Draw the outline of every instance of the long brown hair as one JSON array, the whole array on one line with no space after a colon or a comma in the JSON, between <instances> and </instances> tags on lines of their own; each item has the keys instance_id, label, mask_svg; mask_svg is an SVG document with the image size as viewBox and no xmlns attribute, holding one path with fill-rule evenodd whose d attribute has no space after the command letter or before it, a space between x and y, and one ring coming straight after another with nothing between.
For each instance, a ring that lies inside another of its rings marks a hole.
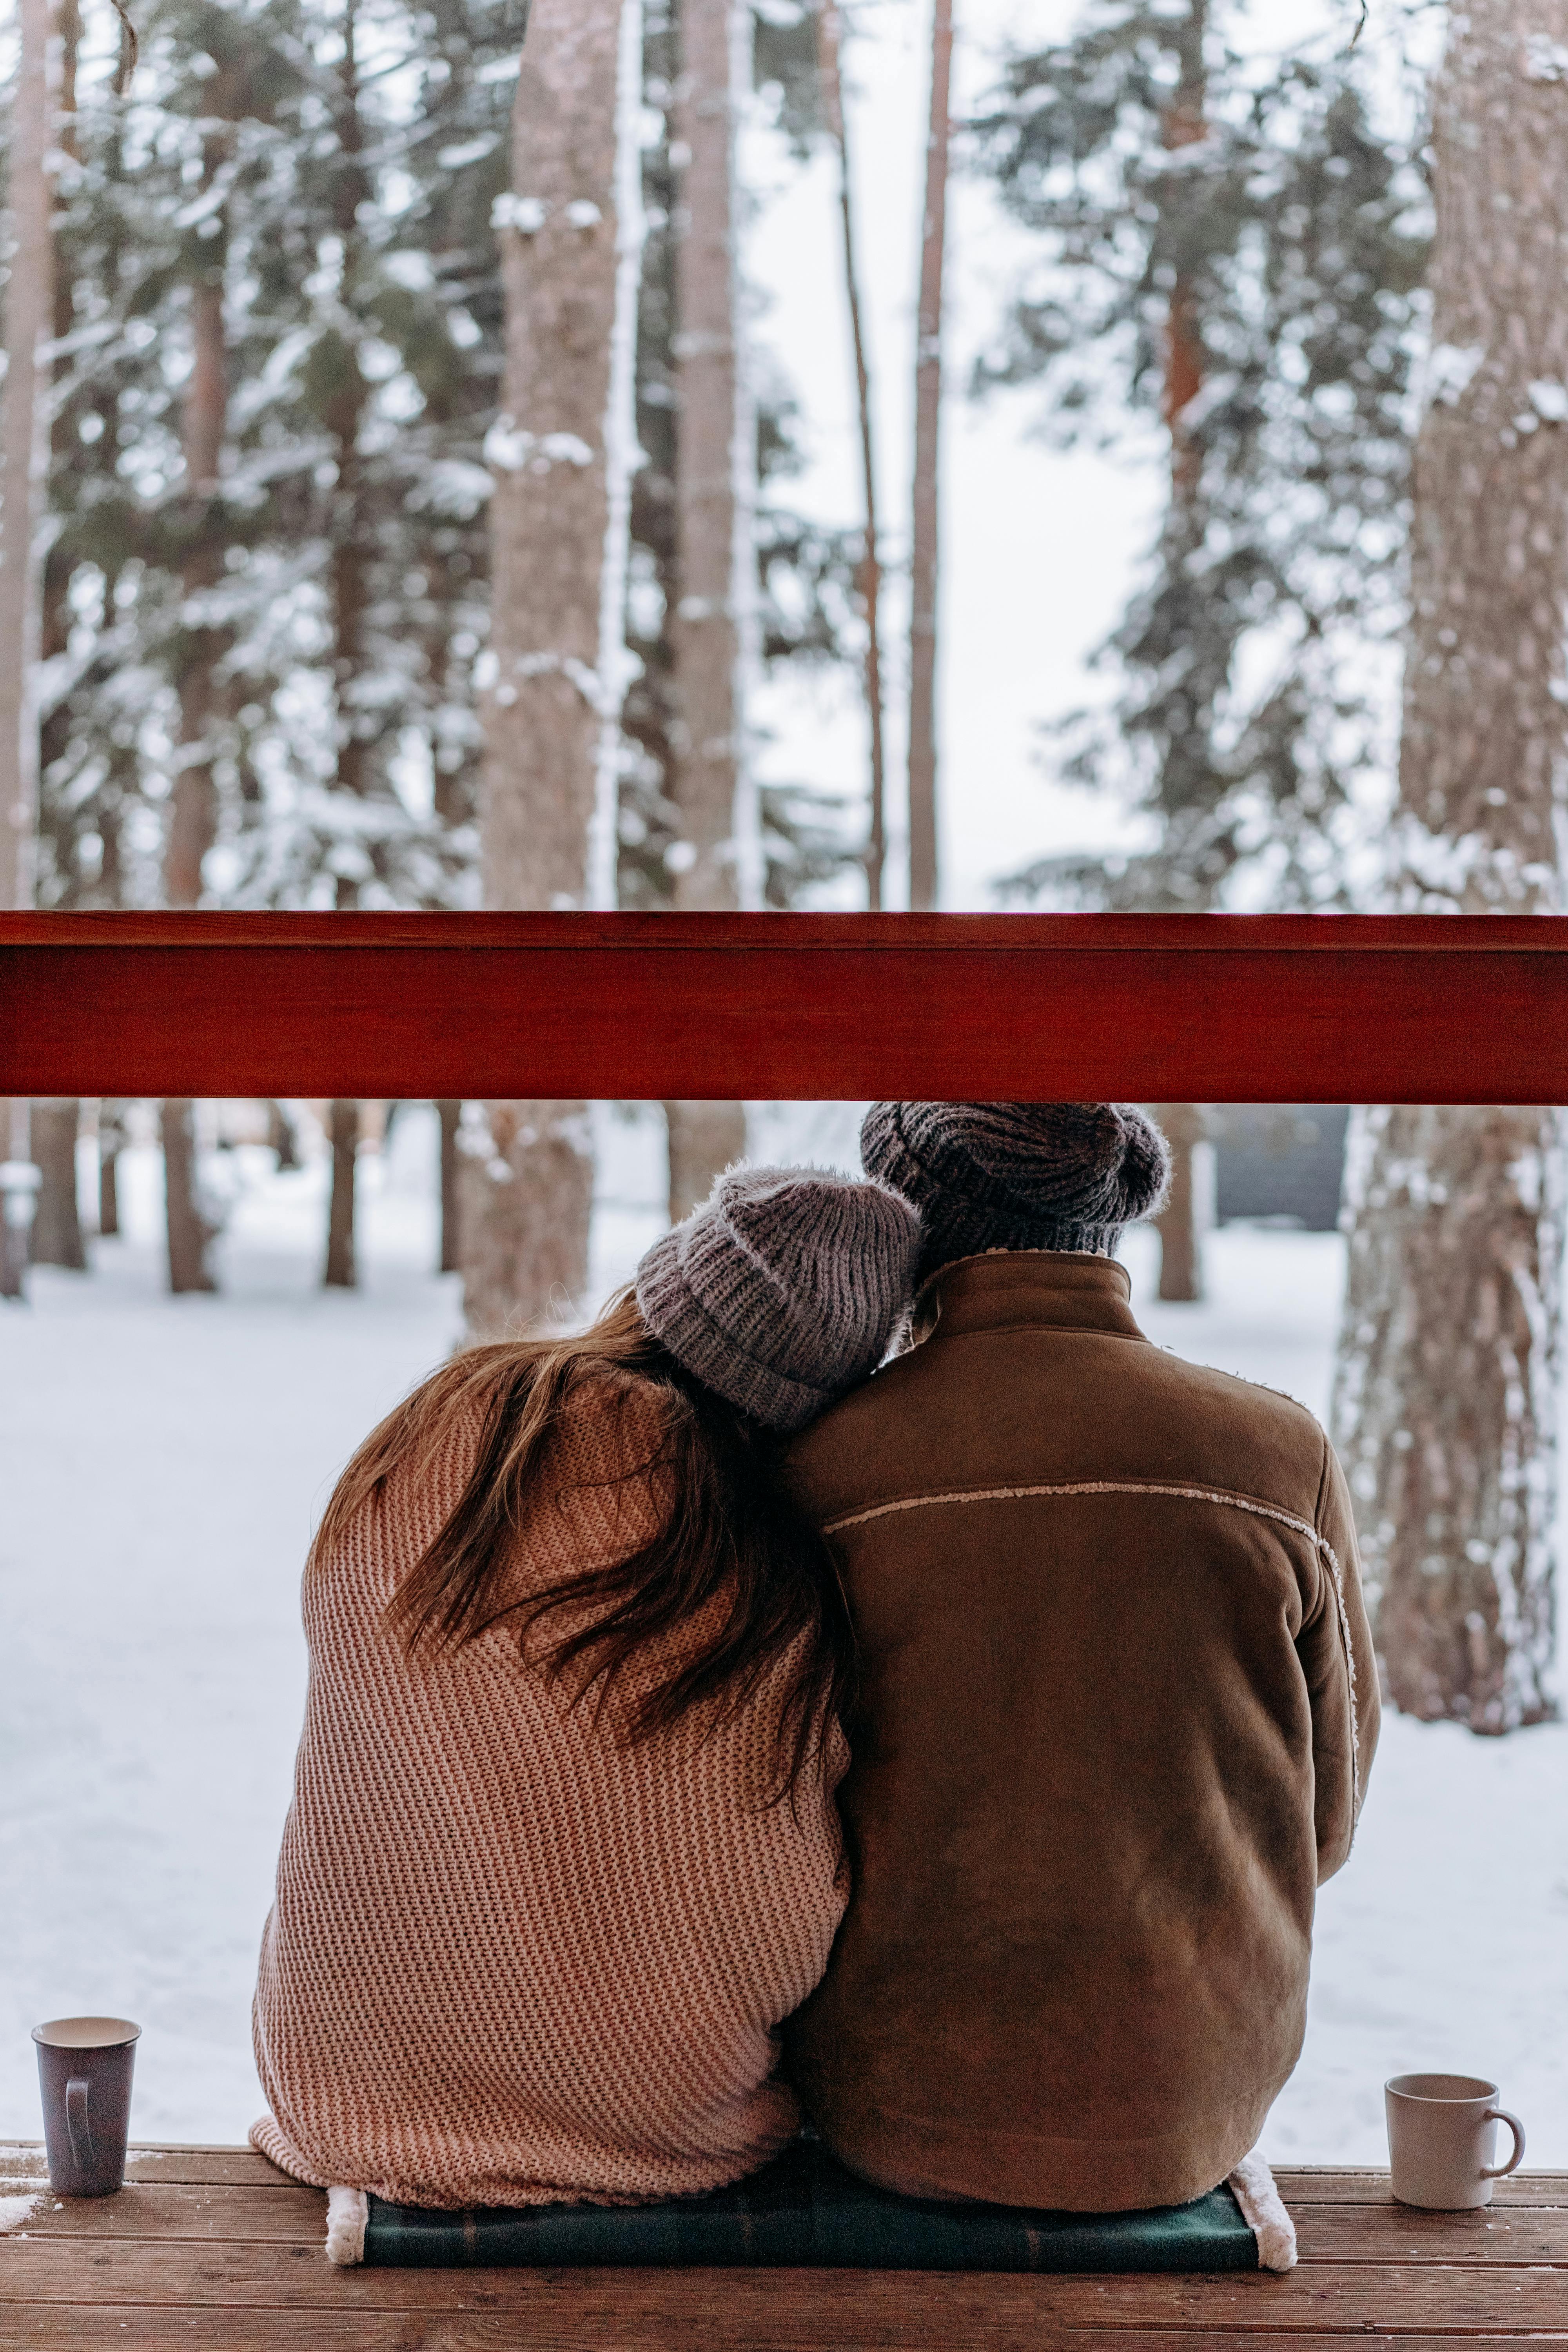
<instances>
[{"instance_id":1,"label":"long brown hair","mask_svg":"<svg viewBox=\"0 0 1568 2352\"><path fill-rule=\"evenodd\" d=\"M778 1779L772 1801L793 1794L831 1719L847 1717L856 1688L855 1638L836 1562L826 1539L790 1496L781 1476L782 1440L695 1379L650 1335L629 1288L616 1295L587 1331L561 1339L507 1341L467 1349L424 1382L369 1435L345 1468L313 1539L312 1561L334 1545L396 1469L427 1467L459 1419L483 1413L478 1454L458 1506L396 1591L384 1614L410 1656L426 1643L458 1648L505 1617L515 1617L522 1662L558 1680L574 1668L574 1705L594 1692L600 1715L621 1674L651 1643L678 1631L721 1597L729 1603L715 1631L682 1646L681 1662L628 1708L624 1738L636 1743L706 1705L721 1722L738 1711L794 1645L801 1647L777 1697ZM616 1475L616 1485L642 1480L661 1507L658 1531L616 1561L575 1572L507 1600L503 1573L508 1553L556 1453L564 1413L589 1383L605 1383L612 1405L626 1406L636 1384L647 1383L661 1408L657 1443ZM534 1643L531 1638L550 1612L571 1603L574 1629Z\"/></svg>"}]
</instances>

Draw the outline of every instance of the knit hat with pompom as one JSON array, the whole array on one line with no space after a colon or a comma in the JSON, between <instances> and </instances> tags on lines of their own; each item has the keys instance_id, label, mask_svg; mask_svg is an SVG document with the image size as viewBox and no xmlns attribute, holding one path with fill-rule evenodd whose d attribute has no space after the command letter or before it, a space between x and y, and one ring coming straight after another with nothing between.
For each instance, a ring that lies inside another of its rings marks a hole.
<instances>
[{"instance_id":1,"label":"knit hat with pompom","mask_svg":"<svg viewBox=\"0 0 1568 2352\"><path fill-rule=\"evenodd\" d=\"M738 1166L720 1177L708 1202L652 1246L637 1267L635 1287L639 1308L650 1330L689 1371L753 1418L782 1432L798 1430L876 1368L910 1299L921 1224L916 1211L895 1190L817 1171Z\"/></svg>"},{"instance_id":2,"label":"knit hat with pompom","mask_svg":"<svg viewBox=\"0 0 1568 2352\"><path fill-rule=\"evenodd\" d=\"M1169 1176L1169 1150L1160 1131L1138 1107L1131 1104L886 1102L873 1104L861 1127L861 1154L866 1172L891 1186L920 1210L922 1234L916 1284L954 1259L1000 1249L1080 1251L1110 1255L1125 1225L1152 1213L1163 1201Z\"/></svg>"}]
</instances>

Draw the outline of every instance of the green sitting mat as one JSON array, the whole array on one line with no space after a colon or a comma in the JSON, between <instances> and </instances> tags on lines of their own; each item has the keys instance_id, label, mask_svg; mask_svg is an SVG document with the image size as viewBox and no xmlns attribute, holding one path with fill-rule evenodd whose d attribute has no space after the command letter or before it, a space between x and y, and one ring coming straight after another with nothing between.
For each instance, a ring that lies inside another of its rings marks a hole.
<instances>
[{"instance_id":1,"label":"green sitting mat","mask_svg":"<svg viewBox=\"0 0 1568 2352\"><path fill-rule=\"evenodd\" d=\"M1217 2272L1258 2269L1258 2242L1228 2185L1182 2207L1098 2215L908 2199L870 2186L847 2172L818 2141L801 2138L761 2171L732 2186L706 2195L635 2207L570 2205L440 2211L369 2200L363 2258L366 2264L413 2266L772 2266L996 2272Z\"/></svg>"}]
</instances>

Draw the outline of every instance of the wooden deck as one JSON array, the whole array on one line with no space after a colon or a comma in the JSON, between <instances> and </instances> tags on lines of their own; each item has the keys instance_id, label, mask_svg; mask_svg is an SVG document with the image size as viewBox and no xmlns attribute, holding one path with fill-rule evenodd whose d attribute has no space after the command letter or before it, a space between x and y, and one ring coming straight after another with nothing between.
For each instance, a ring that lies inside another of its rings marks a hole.
<instances>
[{"instance_id":1,"label":"wooden deck","mask_svg":"<svg viewBox=\"0 0 1568 2352\"><path fill-rule=\"evenodd\" d=\"M1289 2276L1103 2278L797 2272L436 2271L331 2269L322 2255L324 2201L247 2149L141 2148L133 2155L127 2189L116 2199L61 2206L48 2195L37 2147L0 2143L0 2197L21 2197L37 2180L46 2193L0 2245L0 2347L6 2352L162 2351L178 2346L267 2352L1186 2352L1205 2341L1235 2352L1324 2352L1350 2338L1395 2337L1406 2352L1456 2339L1488 2347L1548 2338L1568 2345L1568 2174L1526 2173L1502 2182L1490 2212L1426 2216L1393 2204L1384 2174L1300 2169L1277 2176L1299 2228L1301 2263Z\"/></svg>"}]
</instances>

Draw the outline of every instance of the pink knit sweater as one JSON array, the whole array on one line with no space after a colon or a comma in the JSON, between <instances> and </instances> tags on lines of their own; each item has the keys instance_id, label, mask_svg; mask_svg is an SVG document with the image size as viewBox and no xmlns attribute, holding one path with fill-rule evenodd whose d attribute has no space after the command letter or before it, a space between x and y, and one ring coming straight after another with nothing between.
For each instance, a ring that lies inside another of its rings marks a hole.
<instances>
[{"instance_id":1,"label":"pink knit sweater","mask_svg":"<svg viewBox=\"0 0 1568 2352\"><path fill-rule=\"evenodd\" d=\"M477 1421L459 1434L420 1488L401 1471L304 1580L304 1616L311 1662L307 1713L253 2011L257 2063L271 2112L252 2128L252 2144L299 2179L429 2206L636 2201L703 2190L735 2179L775 2154L800 2121L794 2093L776 2077L779 2024L822 1977L847 1891L832 1790L847 1759L835 1733L822 1776L772 1807L773 1685L726 1723L698 1717L633 1748L520 1661L515 1628L502 1623L452 1654L422 1650L412 1664L380 1621L384 1603L457 1503L478 1445ZM624 1555L651 1529L654 1503L645 1482L567 1489L647 1457L656 1433L649 1390L616 1381L618 1412L608 1391L574 1410L560 1463L520 1533L516 1586Z\"/></svg>"}]
</instances>

